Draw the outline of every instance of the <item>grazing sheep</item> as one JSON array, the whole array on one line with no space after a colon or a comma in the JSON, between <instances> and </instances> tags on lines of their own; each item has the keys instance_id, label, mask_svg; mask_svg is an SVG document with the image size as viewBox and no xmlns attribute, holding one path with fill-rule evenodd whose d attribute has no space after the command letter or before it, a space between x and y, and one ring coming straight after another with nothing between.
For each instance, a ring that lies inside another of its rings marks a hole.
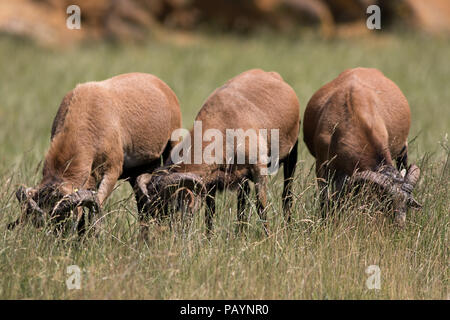
<instances>
[{"instance_id":1,"label":"grazing sheep","mask_svg":"<svg viewBox=\"0 0 450 320\"><path fill-rule=\"evenodd\" d=\"M410 110L407 100L397 86L376 69L357 68L344 71L336 79L325 85L314 94L306 107L303 126L304 140L310 152L316 159L316 172L321 192L322 207L328 199L328 181L334 182L336 190L341 191L347 179L352 184L370 182L382 188L394 201L395 221L401 226L405 225L407 206L416 207L421 206L412 198L412 191L419 178L420 171L417 166L411 164L404 178L399 171L402 167L407 168L407 138L410 126ZM397 163L397 169L393 164L393 158Z\"/></svg>"},{"instance_id":2,"label":"grazing sheep","mask_svg":"<svg viewBox=\"0 0 450 320\"><path fill-rule=\"evenodd\" d=\"M85 220L82 207L88 207L91 215L98 211L113 189L118 179L128 179L133 186L139 174L153 170L161 164L161 156L168 158L173 144L169 141L172 131L182 126L178 99L170 88L162 81L153 75L141 73L130 73L116 76L106 81L82 83L65 95L54 120L51 132L51 144L45 158L42 180L36 188L20 187L16 194L17 198L25 210L19 219L9 225L10 230L23 220L33 216L32 222L37 226L42 225L46 216L57 222L67 218L71 209L77 207L76 226L81 235L85 230Z\"/></svg>"},{"instance_id":3,"label":"grazing sheep","mask_svg":"<svg viewBox=\"0 0 450 320\"><path fill-rule=\"evenodd\" d=\"M194 141L191 149L191 139L185 139L173 150L171 159L166 163L165 170L158 174L143 174L138 178L136 190L143 202L142 207L146 207L146 212L154 216L159 212L155 209L160 203L167 210L166 204L179 190L183 190L181 197L186 200L183 206L191 211L198 207L199 201L205 199L207 207L205 219L208 235L212 229L212 219L215 212L215 196L217 191L227 189L238 189L238 207L237 216L241 226L246 217L244 211L250 189L249 181L254 182L257 198L257 208L259 216L264 222L264 229L268 233L266 218L266 170L281 162L284 167L284 177L283 202L286 218L290 220L290 208L292 199L291 182L297 160L297 148L300 120L298 99L293 89L276 72L266 72L257 69L247 71L233 78L212 93L206 101L196 117L196 124L201 124L201 141ZM253 136L260 144L257 150L265 150L263 154L272 159L268 162L259 157L256 161L251 153L252 149L251 142ZM196 161L194 153L199 150L201 155L207 153L209 149L214 149L215 162ZM183 147L183 152L189 152L184 161L178 162L174 161L174 154ZM196 135L195 128L190 132L189 137ZM144 226L142 232L145 236L148 229ZM235 138L242 142L234 144ZM229 132L238 133L234 136ZM264 137L265 130L268 137ZM239 163L239 159L246 160ZM227 136L226 140L221 138Z\"/></svg>"}]
</instances>

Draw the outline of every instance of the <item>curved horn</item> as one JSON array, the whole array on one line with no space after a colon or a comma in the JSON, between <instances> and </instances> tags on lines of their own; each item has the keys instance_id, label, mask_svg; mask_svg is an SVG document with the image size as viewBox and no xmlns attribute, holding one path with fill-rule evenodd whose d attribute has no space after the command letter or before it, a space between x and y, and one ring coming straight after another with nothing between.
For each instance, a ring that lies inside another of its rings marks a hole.
<instances>
[{"instance_id":1,"label":"curved horn","mask_svg":"<svg viewBox=\"0 0 450 320\"><path fill-rule=\"evenodd\" d=\"M52 212L52 217L58 216L66 212L75 207L84 206L93 208L98 211L99 207L97 196L95 191L87 190L80 190L71 194L64 196L55 206Z\"/></svg>"},{"instance_id":2,"label":"curved horn","mask_svg":"<svg viewBox=\"0 0 450 320\"><path fill-rule=\"evenodd\" d=\"M33 211L35 211L39 213L40 214L44 215L45 213L32 198L29 198L28 201L28 210Z\"/></svg>"},{"instance_id":3,"label":"curved horn","mask_svg":"<svg viewBox=\"0 0 450 320\"><path fill-rule=\"evenodd\" d=\"M22 203L26 201L28 197L28 194L31 188L26 188L25 186L21 185L18 190L17 190L15 194L17 199L20 202L18 203Z\"/></svg>"},{"instance_id":4,"label":"curved horn","mask_svg":"<svg viewBox=\"0 0 450 320\"><path fill-rule=\"evenodd\" d=\"M16 197L20 204L27 203L27 210L37 211L39 213L44 214L44 212L35 201L34 202L33 196L36 191L36 189L30 187L28 188L22 185L19 188L16 192Z\"/></svg>"},{"instance_id":5,"label":"curved horn","mask_svg":"<svg viewBox=\"0 0 450 320\"><path fill-rule=\"evenodd\" d=\"M31 187L27 188L25 186L21 185L15 194L17 199L21 205L26 204L26 209L17 220L11 223L7 226L9 230L13 230L16 226L20 224L23 219L29 214L33 212L38 212L36 213L40 214L42 218L45 214L45 213L33 199L32 196L37 190Z\"/></svg>"},{"instance_id":6,"label":"curved horn","mask_svg":"<svg viewBox=\"0 0 450 320\"><path fill-rule=\"evenodd\" d=\"M377 172L367 170L367 171L358 172L353 175L350 181L354 183L363 182L370 182L377 185L381 187L389 194L396 197L400 197L404 199L406 196L404 192L397 184L393 182L391 178L387 176Z\"/></svg>"},{"instance_id":7,"label":"curved horn","mask_svg":"<svg viewBox=\"0 0 450 320\"><path fill-rule=\"evenodd\" d=\"M164 188L165 189L172 186L177 188L184 187L197 193L201 194L205 193L206 189L199 175L192 173L171 173L161 178L162 178L160 183L162 183Z\"/></svg>"},{"instance_id":8,"label":"curved horn","mask_svg":"<svg viewBox=\"0 0 450 320\"><path fill-rule=\"evenodd\" d=\"M34 212L36 212L40 215L38 216L39 218L35 221L41 221L40 219L45 216L45 212L41 209L35 201L30 197L31 198L29 198L25 200L27 204L25 213L22 213L21 217L20 217L15 221L11 223L10 222L7 226L8 230L12 230L24 220L22 219L26 219L28 214L30 214Z\"/></svg>"},{"instance_id":9,"label":"curved horn","mask_svg":"<svg viewBox=\"0 0 450 320\"><path fill-rule=\"evenodd\" d=\"M135 188L134 186L135 192L140 191L144 196L148 197L148 186L153 177L151 174L145 173L147 174L143 174L137 177Z\"/></svg>"},{"instance_id":10,"label":"curved horn","mask_svg":"<svg viewBox=\"0 0 450 320\"><path fill-rule=\"evenodd\" d=\"M185 187L181 187L176 190L175 191L171 196L172 198L176 198L181 195L184 199L182 200L186 200L190 207L192 207L195 201L195 197L194 194L189 188Z\"/></svg>"},{"instance_id":11,"label":"curved horn","mask_svg":"<svg viewBox=\"0 0 450 320\"><path fill-rule=\"evenodd\" d=\"M18 189L15 194L17 199L21 204L27 201L33 197L36 192L36 188L26 187L23 185L21 185Z\"/></svg>"},{"instance_id":12,"label":"curved horn","mask_svg":"<svg viewBox=\"0 0 450 320\"><path fill-rule=\"evenodd\" d=\"M201 195L205 194L206 189L201 179L197 174L191 173L166 172L159 174L158 173L152 174L144 174L138 177L135 189L139 197L145 196L147 205L150 207L154 205L154 201L158 201L158 199L165 201L169 200L177 191L183 189L189 197L194 197L194 192Z\"/></svg>"},{"instance_id":13,"label":"curved horn","mask_svg":"<svg viewBox=\"0 0 450 320\"><path fill-rule=\"evenodd\" d=\"M420 177L420 171L419 167L414 164L412 164L409 168L407 173L406 174L404 182L401 189L408 193L408 197L407 202L408 206L414 208L414 209L418 209L422 208L422 205L413 198L411 194Z\"/></svg>"},{"instance_id":14,"label":"curved horn","mask_svg":"<svg viewBox=\"0 0 450 320\"><path fill-rule=\"evenodd\" d=\"M406 174L405 179L405 183L410 184L414 189L414 187L417 183L420 177L420 171L419 167L414 164L412 164L409 168Z\"/></svg>"},{"instance_id":15,"label":"curved horn","mask_svg":"<svg viewBox=\"0 0 450 320\"><path fill-rule=\"evenodd\" d=\"M192 191L188 189L186 189L187 194L189 198L189 206L192 207L195 202L195 197Z\"/></svg>"},{"instance_id":16,"label":"curved horn","mask_svg":"<svg viewBox=\"0 0 450 320\"><path fill-rule=\"evenodd\" d=\"M415 165L411 165L408 171L402 184L397 183L387 176L376 172L370 171L365 171L354 174L352 178L352 182L369 181L376 184L380 186L389 194L402 200L406 200L407 206L418 209L423 206L415 200L411 195L412 191L420 176L420 169Z\"/></svg>"}]
</instances>

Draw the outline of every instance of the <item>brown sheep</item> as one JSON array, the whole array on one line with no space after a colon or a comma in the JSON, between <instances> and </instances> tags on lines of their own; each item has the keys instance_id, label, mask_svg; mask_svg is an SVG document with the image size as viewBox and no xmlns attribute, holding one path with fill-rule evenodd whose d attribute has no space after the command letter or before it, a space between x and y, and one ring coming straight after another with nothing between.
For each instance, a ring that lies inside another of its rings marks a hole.
<instances>
[{"instance_id":1,"label":"brown sheep","mask_svg":"<svg viewBox=\"0 0 450 320\"><path fill-rule=\"evenodd\" d=\"M161 156L168 158L172 147L170 140L171 132L181 126L181 117L178 99L171 89L162 81L153 75L141 73L131 73L119 75L104 81L80 84L65 95L54 120L51 132L51 144L45 158L42 180L36 188L19 188L16 194L19 201L25 208L24 212L17 221L9 225L10 229L15 227L19 222L32 216L35 226L41 225L48 214L54 221L60 221L66 218L72 208L78 207L76 221L78 232L83 233L85 229L85 221L82 207L89 207L91 215L99 210L112 191L118 179L128 179L133 186L138 175L152 170L161 165Z\"/></svg>"},{"instance_id":2,"label":"brown sheep","mask_svg":"<svg viewBox=\"0 0 450 320\"><path fill-rule=\"evenodd\" d=\"M410 110L407 100L397 86L376 69L357 68L344 71L335 79L318 90L309 101L304 116L304 140L310 152L316 159L316 172L321 192L321 202L322 208L328 199L327 181L333 181L336 189L340 191L348 177L352 177L349 183L371 182L379 186L394 199L395 219L399 226L404 226L407 206L420 207L412 197L411 192L419 178L420 170L415 164L409 167L404 178L399 171L402 167L407 168L407 138L410 127ZM397 163L397 169L393 164L393 158Z\"/></svg>"},{"instance_id":3,"label":"brown sheep","mask_svg":"<svg viewBox=\"0 0 450 320\"><path fill-rule=\"evenodd\" d=\"M258 69L247 71L233 78L212 93L203 105L196 118L196 123L201 123L201 141L194 141L191 150L199 148L202 155L212 145L218 148L214 153L216 158L213 163L197 162L192 151L185 162L174 162L174 152L184 146L183 152L191 147L191 139L185 139L173 150L171 160L166 163L166 171L159 174L144 174L138 178L137 190L147 207L147 213L156 214L155 203L166 203L180 185L186 189L191 211L199 200L205 199L207 207L205 219L208 235L212 229L212 219L215 212L215 196L217 191L227 189L238 189L238 219L242 230L242 223L245 219L244 210L250 189L249 180L254 183L257 196L257 207L259 216L264 223L265 232L268 232L266 220L266 188L267 178L265 170L274 165L274 161L283 164L284 172L283 204L288 222L290 217L289 209L292 201L291 182L297 160L297 150L300 121L299 111L300 107L298 99L293 89L276 72L267 72ZM250 132L260 132L259 129L267 129L267 139L257 133L261 150L267 150L267 156L271 158L270 163L261 159L251 162ZM223 140L219 142L216 135L212 143L212 139L206 138L208 130L212 130L220 136L224 137L232 130L239 130L250 135L240 134L241 143L234 144L234 137L227 139L227 147ZM271 130L279 132L279 150L272 150L274 138ZM236 163L241 155L244 163ZM191 130L189 136L195 135L195 130ZM227 150L230 146L231 141L230 158ZM144 225L143 235L148 231Z\"/></svg>"}]
</instances>

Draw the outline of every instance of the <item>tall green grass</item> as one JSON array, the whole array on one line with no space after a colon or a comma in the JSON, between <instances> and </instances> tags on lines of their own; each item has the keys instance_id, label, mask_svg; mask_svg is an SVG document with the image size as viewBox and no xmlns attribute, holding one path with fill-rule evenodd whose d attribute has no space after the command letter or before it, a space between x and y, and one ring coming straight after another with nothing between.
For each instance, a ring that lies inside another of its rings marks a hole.
<instances>
[{"instance_id":1,"label":"tall green grass","mask_svg":"<svg viewBox=\"0 0 450 320\"><path fill-rule=\"evenodd\" d=\"M435 39L405 34L325 42L309 36L299 39L268 34L248 38L204 36L182 45L165 42L120 46L106 43L94 44L67 51L57 51L39 48L30 43L6 38L0 39L0 298L78 298L223 299L446 299L449 294L449 143L450 111L449 107L450 47L448 39ZM368 204L357 203L347 206L325 223L320 218L312 156L301 142L294 189L295 196L292 226L286 229L281 208L282 173L270 179L268 215L272 236L265 238L253 204L249 210L249 230L243 235L236 234L236 197L232 192L219 195L214 223L214 235L208 240L204 234L203 211L196 213L192 224L183 232L164 224L160 227L151 226L151 236L147 245L139 245L135 203L129 186L122 181L106 204L103 228L99 236L79 241L59 239L44 230L39 231L28 225L14 231L8 231L5 226L19 214L19 207L13 196L18 183L33 185L39 181L43 157L49 145L51 123L63 95L80 82L105 79L117 74L135 71L155 74L171 86L181 102L184 126L189 127L206 97L216 88L235 75L250 68L260 68L279 72L294 89L299 97L302 115L308 100L317 89L346 69L358 66L378 68L399 85L410 103L412 114L409 159L422 167L422 177L415 192L416 198L424 204L423 210L409 213L405 230L397 230L387 216ZM67 266L76 264L83 270L80 290L67 290ZM368 265L379 265L381 272L381 290L368 290L366 284Z\"/></svg>"}]
</instances>

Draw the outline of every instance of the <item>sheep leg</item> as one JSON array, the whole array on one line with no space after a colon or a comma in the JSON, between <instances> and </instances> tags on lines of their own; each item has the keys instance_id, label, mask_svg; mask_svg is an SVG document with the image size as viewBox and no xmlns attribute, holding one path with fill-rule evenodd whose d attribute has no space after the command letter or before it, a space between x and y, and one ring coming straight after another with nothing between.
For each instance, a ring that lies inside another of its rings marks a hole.
<instances>
[{"instance_id":1,"label":"sheep leg","mask_svg":"<svg viewBox=\"0 0 450 320\"><path fill-rule=\"evenodd\" d=\"M216 189L214 186L207 195L206 198L205 219L206 229L206 233L208 237L210 236L213 228L212 222L214 214L215 214L215 201Z\"/></svg>"},{"instance_id":2,"label":"sheep leg","mask_svg":"<svg viewBox=\"0 0 450 320\"><path fill-rule=\"evenodd\" d=\"M122 162L117 167L113 167L108 170L103 177L98 190L97 196L99 207L99 211L100 211L102 207L105 200L109 197L113 190L116 183L120 176L122 168ZM89 210L91 223L94 223L95 227L95 232L98 233L101 228L101 221L100 212L97 212L93 209Z\"/></svg>"},{"instance_id":3,"label":"sheep leg","mask_svg":"<svg viewBox=\"0 0 450 320\"><path fill-rule=\"evenodd\" d=\"M142 240L148 239L148 232L149 234L148 226L144 221L147 216L145 209L145 205L147 200L147 198L137 183L137 177L134 176L129 178L129 182L133 188L137 207L139 223L139 239Z\"/></svg>"},{"instance_id":4,"label":"sheep leg","mask_svg":"<svg viewBox=\"0 0 450 320\"><path fill-rule=\"evenodd\" d=\"M73 230L74 233L76 229L76 231L79 237L83 236L85 234L86 230L86 221L83 208L81 207L79 207L75 209L76 211L75 224Z\"/></svg>"},{"instance_id":5,"label":"sheep leg","mask_svg":"<svg viewBox=\"0 0 450 320\"><path fill-rule=\"evenodd\" d=\"M140 241L148 239L149 230L149 226L146 222L148 219L149 213L151 209L149 208L147 203L148 199L147 200L146 192L147 184L152 175L149 174L143 174L139 176L133 176L129 177L129 182L133 188L138 211L139 229L139 237ZM152 210L152 216L156 215Z\"/></svg>"},{"instance_id":6,"label":"sheep leg","mask_svg":"<svg viewBox=\"0 0 450 320\"><path fill-rule=\"evenodd\" d=\"M332 199L335 204L335 206L342 206L344 202L345 196L344 197L344 192L348 191L346 187L346 183L349 177L345 174L339 173L335 173L334 178L333 176L334 188L332 197ZM329 205L331 206L331 202Z\"/></svg>"},{"instance_id":7,"label":"sheep leg","mask_svg":"<svg viewBox=\"0 0 450 320\"><path fill-rule=\"evenodd\" d=\"M255 188L257 199L257 208L258 214L263 223L264 230L267 236L270 234L267 221L267 214L266 210L267 198L266 194L267 184L267 176L261 174L259 168L253 172L253 181L255 184Z\"/></svg>"},{"instance_id":8,"label":"sheep leg","mask_svg":"<svg viewBox=\"0 0 450 320\"><path fill-rule=\"evenodd\" d=\"M88 219L90 223L92 223L95 216L94 209L92 208L87 208L87 218L86 215L85 208L81 207L76 208L76 211L77 209L76 216L75 225L73 230L77 232L78 236L81 237L85 235L88 230ZM95 229L96 233L97 235L98 233L98 229ZM96 224L94 228L97 228Z\"/></svg>"},{"instance_id":9,"label":"sheep leg","mask_svg":"<svg viewBox=\"0 0 450 320\"><path fill-rule=\"evenodd\" d=\"M320 161L316 161L316 172L317 180L319 191L319 199L321 214L322 218L325 219L329 210L330 202L329 195L328 197L329 192L328 187L329 189L328 172L328 167Z\"/></svg>"},{"instance_id":10,"label":"sheep leg","mask_svg":"<svg viewBox=\"0 0 450 320\"><path fill-rule=\"evenodd\" d=\"M283 208L285 215L286 222L289 223L291 219L291 210L293 195L292 191L292 187L293 177L295 172L298 155L298 140L286 159L283 164L284 174L284 184L282 197L283 201Z\"/></svg>"},{"instance_id":11,"label":"sheep leg","mask_svg":"<svg viewBox=\"0 0 450 320\"><path fill-rule=\"evenodd\" d=\"M148 215L146 212L146 204L147 198L143 192L137 184L137 177L134 176L129 178L129 182L133 188L136 202L137 206L139 223L139 239L144 240L148 238L149 229L145 221Z\"/></svg>"},{"instance_id":12,"label":"sheep leg","mask_svg":"<svg viewBox=\"0 0 450 320\"><path fill-rule=\"evenodd\" d=\"M102 206L104 201L109 197L113 190L116 183L120 176L122 163L121 163L119 167L117 168L112 168L107 171L103 177L99 187L97 196L98 200L100 206Z\"/></svg>"},{"instance_id":13,"label":"sheep leg","mask_svg":"<svg viewBox=\"0 0 450 320\"><path fill-rule=\"evenodd\" d=\"M405 169L407 169L408 165L407 166L408 158L408 146L406 142L405 145L400 153L396 158L396 164L397 168L399 171L404 168Z\"/></svg>"},{"instance_id":14,"label":"sheep leg","mask_svg":"<svg viewBox=\"0 0 450 320\"><path fill-rule=\"evenodd\" d=\"M246 178L238 188L237 207L238 232L242 232L243 231L246 224L248 218L245 214L245 209L247 204L247 200L250 192L250 188L249 183L247 179Z\"/></svg>"},{"instance_id":15,"label":"sheep leg","mask_svg":"<svg viewBox=\"0 0 450 320\"><path fill-rule=\"evenodd\" d=\"M147 215L146 212L149 211L147 204L148 199L146 195L146 190L141 189L142 186L142 188L146 188L149 180L151 176L150 174L146 174L142 175L140 179L144 179L144 182L140 181L142 185L138 184L138 177L134 176L130 177L129 178L128 180L133 189L135 197L138 212L138 216L140 221L144 219Z\"/></svg>"}]
</instances>

